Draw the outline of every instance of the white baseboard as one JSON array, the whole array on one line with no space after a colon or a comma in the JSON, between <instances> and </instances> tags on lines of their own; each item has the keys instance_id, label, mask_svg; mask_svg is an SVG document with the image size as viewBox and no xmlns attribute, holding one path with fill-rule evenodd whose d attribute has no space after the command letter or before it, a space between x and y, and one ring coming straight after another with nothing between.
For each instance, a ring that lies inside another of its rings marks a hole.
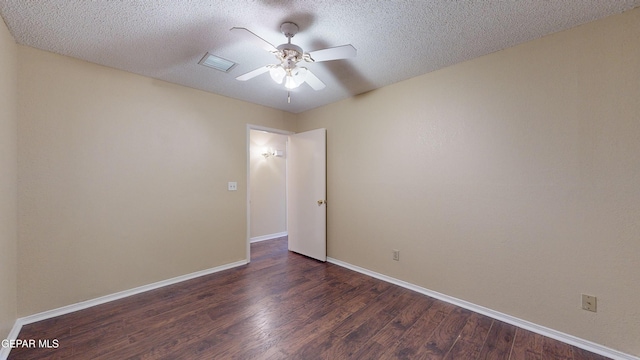
<instances>
[{"instance_id":1,"label":"white baseboard","mask_svg":"<svg viewBox=\"0 0 640 360\"><path fill-rule=\"evenodd\" d=\"M22 325L17 319L16 321L10 332L7 337L8 340L14 340L18 338L18 335L21 330L22 326ZM0 344L0 360L6 360L11 350L11 348L2 346Z\"/></svg>"},{"instance_id":2,"label":"white baseboard","mask_svg":"<svg viewBox=\"0 0 640 360\"><path fill-rule=\"evenodd\" d=\"M17 339L22 326L47 319L85 309L127 297L178 283L244 265L248 263L246 260L236 262L204 270L145 285L131 289L89 300L54 309L31 315L17 319L12 329L6 340L13 340ZM0 360L6 360L10 352L10 348L0 347Z\"/></svg>"},{"instance_id":3,"label":"white baseboard","mask_svg":"<svg viewBox=\"0 0 640 360\"><path fill-rule=\"evenodd\" d=\"M539 334L577 347L607 357L618 360L640 360L640 358L632 355L628 354L558 331L490 309L453 297L440 293L385 275L354 265L332 258L328 257L327 262L397 285L437 299L478 313L492 318Z\"/></svg>"},{"instance_id":4,"label":"white baseboard","mask_svg":"<svg viewBox=\"0 0 640 360\"><path fill-rule=\"evenodd\" d=\"M265 235L250 238L250 243L258 242L268 240L274 239L286 236L288 235L288 232L283 232Z\"/></svg>"}]
</instances>

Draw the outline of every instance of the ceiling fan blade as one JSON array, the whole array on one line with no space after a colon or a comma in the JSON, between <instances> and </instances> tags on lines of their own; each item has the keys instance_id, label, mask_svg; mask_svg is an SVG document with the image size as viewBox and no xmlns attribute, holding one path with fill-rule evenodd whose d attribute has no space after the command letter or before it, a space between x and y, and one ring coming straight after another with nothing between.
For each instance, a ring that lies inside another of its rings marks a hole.
<instances>
[{"instance_id":1,"label":"ceiling fan blade","mask_svg":"<svg viewBox=\"0 0 640 360\"><path fill-rule=\"evenodd\" d=\"M349 44L336 47L323 49L310 52L309 55L315 62L328 61L342 59L356 56L357 50L350 44Z\"/></svg>"},{"instance_id":2,"label":"ceiling fan blade","mask_svg":"<svg viewBox=\"0 0 640 360\"><path fill-rule=\"evenodd\" d=\"M270 70L269 66L264 66L239 76L235 78L240 81L246 81L264 73L269 71Z\"/></svg>"},{"instance_id":3,"label":"ceiling fan blade","mask_svg":"<svg viewBox=\"0 0 640 360\"><path fill-rule=\"evenodd\" d=\"M309 70L308 69L305 76L305 80L310 87L317 91L323 89L327 86L318 78Z\"/></svg>"},{"instance_id":4,"label":"ceiling fan blade","mask_svg":"<svg viewBox=\"0 0 640 360\"><path fill-rule=\"evenodd\" d=\"M250 41L259 46L265 50L271 52L277 51L276 47L259 36L249 30L245 28L238 27L234 27L229 30L237 34L238 36L242 36L245 40Z\"/></svg>"}]
</instances>

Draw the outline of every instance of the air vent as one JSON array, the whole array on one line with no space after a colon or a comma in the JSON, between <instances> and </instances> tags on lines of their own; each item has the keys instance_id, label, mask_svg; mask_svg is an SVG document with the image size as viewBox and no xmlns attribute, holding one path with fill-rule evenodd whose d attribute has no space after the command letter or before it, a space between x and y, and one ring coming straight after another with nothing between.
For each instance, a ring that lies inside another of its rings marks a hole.
<instances>
[{"instance_id":1,"label":"air vent","mask_svg":"<svg viewBox=\"0 0 640 360\"><path fill-rule=\"evenodd\" d=\"M204 57L200 60L198 64L212 68L224 72L228 72L238 64L234 62L208 53L206 53Z\"/></svg>"}]
</instances>

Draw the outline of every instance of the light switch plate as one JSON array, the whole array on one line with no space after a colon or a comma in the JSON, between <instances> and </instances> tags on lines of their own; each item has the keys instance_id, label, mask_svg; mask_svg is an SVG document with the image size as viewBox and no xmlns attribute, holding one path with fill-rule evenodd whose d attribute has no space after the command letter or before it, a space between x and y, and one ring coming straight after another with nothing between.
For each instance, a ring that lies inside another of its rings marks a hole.
<instances>
[{"instance_id":1,"label":"light switch plate","mask_svg":"<svg viewBox=\"0 0 640 360\"><path fill-rule=\"evenodd\" d=\"M228 182L228 191L237 191L237 182Z\"/></svg>"}]
</instances>

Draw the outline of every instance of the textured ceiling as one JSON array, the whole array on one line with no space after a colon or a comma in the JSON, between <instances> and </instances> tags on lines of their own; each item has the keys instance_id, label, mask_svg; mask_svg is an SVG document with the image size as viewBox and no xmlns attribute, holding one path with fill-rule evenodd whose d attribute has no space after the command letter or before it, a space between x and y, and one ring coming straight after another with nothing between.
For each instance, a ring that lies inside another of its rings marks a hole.
<instances>
[{"instance_id":1,"label":"textured ceiling","mask_svg":"<svg viewBox=\"0 0 640 360\"><path fill-rule=\"evenodd\" d=\"M640 0L459 0L349 0L304 0L294 1L272 0L250 1L240 0L1 0L0 13L18 43L123 70L295 113L304 111L553 33L640 6ZM355 58L306 65L328 86L324 90L314 91L306 83L291 92L291 103L287 103L287 91L264 74L246 82L234 80L237 76L275 61L275 56L240 38L228 29L244 26L276 46L287 41L278 29L283 21L294 21L301 29L293 39L294 43L309 51L351 43L359 51ZM223 73L197 64L207 51L240 64L229 73Z\"/></svg>"}]
</instances>

